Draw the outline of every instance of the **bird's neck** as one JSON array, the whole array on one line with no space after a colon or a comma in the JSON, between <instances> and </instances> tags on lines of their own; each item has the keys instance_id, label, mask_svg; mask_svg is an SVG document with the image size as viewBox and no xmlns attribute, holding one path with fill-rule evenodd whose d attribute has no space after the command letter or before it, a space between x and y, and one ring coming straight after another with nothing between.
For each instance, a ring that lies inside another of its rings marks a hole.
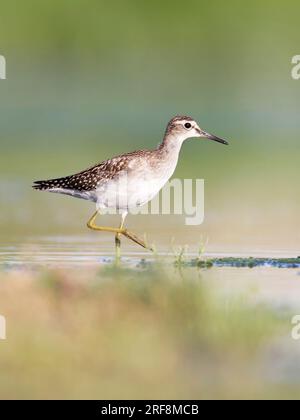
<instances>
[{"instance_id":1,"label":"bird's neck","mask_svg":"<svg viewBox=\"0 0 300 420\"><path fill-rule=\"evenodd\" d=\"M177 137L173 135L165 136L164 140L156 150L155 153L158 158L157 165L158 170L161 178L169 179L173 174L176 168L178 160L180 150L183 142Z\"/></svg>"},{"instance_id":2,"label":"bird's neck","mask_svg":"<svg viewBox=\"0 0 300 420\"><path fill-rule=\"evenodd\" d=\"M183 142L185 139L173 134L169 134L164 136L164 138L158 149L159 149L162 154L171 157L171 156L179 158L178 157L179 153L181 149Z\"/></svg>"}]
</instances>

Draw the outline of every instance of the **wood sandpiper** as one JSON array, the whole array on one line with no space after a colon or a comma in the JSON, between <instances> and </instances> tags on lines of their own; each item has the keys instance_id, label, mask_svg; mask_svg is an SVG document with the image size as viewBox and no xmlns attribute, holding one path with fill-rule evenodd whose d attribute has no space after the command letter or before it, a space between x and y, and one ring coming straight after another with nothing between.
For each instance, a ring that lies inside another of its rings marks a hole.
<instances>
[{"instance_id":1,"label":"wood sandpiper","mask_svg":"<svg viewBox=\"0 0 300 420\"><path fill-rule=\"evenodd\" d=\"M153 150L141 150L120 155L107 160L78 173L66 177L34 182L33 189L64 194L95 202L97 209L87 223L88 228L98 231L115 233L116 254L120 256L120 235L123 235L143 247L148 248L145 242L129 231L124 226L125 218L130 210L144 205L156 195L174 173L182 144L187 138L198 138L209 139L227 145L227 141L208 133L200 128L193 118L186 116L177 116L169 120L162 143ZM98 214L107 209L113 209L121 214L121 222L119 228L99 226L95 222Z\"/></svg>"}]
</instances>

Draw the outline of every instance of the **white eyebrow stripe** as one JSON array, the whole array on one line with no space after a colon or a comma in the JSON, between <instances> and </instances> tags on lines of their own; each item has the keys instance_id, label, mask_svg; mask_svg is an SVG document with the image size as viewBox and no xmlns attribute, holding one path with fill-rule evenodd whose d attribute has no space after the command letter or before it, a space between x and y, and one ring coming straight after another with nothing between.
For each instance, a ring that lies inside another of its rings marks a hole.
<instances>
[{"instance_id":1,"label":"white eyebrow stripe","mask_svg":"<svg viewBox=\"0 0 300 420\"><path fill-rule=\"evenodd\" d=\"M194 121L186 120L179 120L177 121L175 122L179 124L183 124L183 125L187 123L191 124L191 126L195 126L195 122Z\"/></svg>"}]
</instances>

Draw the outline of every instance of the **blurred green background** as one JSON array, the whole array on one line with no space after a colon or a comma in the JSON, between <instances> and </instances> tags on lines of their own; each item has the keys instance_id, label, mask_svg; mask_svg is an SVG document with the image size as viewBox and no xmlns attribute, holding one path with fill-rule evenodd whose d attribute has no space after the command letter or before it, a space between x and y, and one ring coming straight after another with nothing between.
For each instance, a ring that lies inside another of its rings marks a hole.
<instances>
[{"instance_id":1,"label":"blurred green background","mask_svg":"<svg viewBox=\"0 0 300 420\"><path fill-rule=\"evenodd\" d=\"M32 181L71 174L114 155L140 148L153 148L160 142L168 120L176 114L192 115L205 130L227 139L231 146L193 140L184 143L175 177L205 179L205 223L200 226L185 226L183 216L128 216L128 226L141 236L145 230L160 252L168 249L173 236L175 246L189 244L189 251L197 251L201 241L208 252L298 256L300 252L299 210L300 108L300 82L291 79L292 57L300 52L299 1L293 0L227 0L146 1L126 0L109 2L100 0L0 0L0 52L7 60L7 80L0 80L0 310L7 318L8 339L1 344L0 371L0 396L10 398L100 398L162 398L299 397L299 344L290 339L291 317L297 311L299 288L296 269L255 268L184 269L159 256L153 264L140 258L124 259L124 268L119 270L106 264L109 252L114 252L113 236L87 231L85 223L94 209L93 204L68 197L38 192L31 189ZM135 245L123 240L124 252L140 251ZM118 224L117 216L108 216L103 223ZM159 263L166 260L167 270ZM63 261L67 269L59 269ZM91 261L96 264L88 270Z\"/></svg>"},{"instance_id":2,"label":"blurred green background","mask_svg":"<svg viewBox=\"0 0 300 420\"><path fill-rule=\"evenodd\" d=\"M143 1L125 0L112 2L73 0L33 0L21 1L11 0L0 3L0 53L7 59L7 81L0 80L0 135L1 143L0 166L0 229L4 237L67 233L88 235L83 224L94 208L83 201L31 191L31 180L67 175L116 154L140 148L153 147L160 141L167 122L174 114L191 114L203 128L229 140L230 147L190 140L184 145L175 177L204 178L206 183L206 219L204 224L196 228L184 226L183 219L164 216L140 216L129 219L129 224L148 233L160 245L165 245L174 234L179 242L196 246L201 234L209 238L208 249L212 251L273 251L299 253L299 145L300 123L299 115L300 83L291 78L291 57L300 52L299 4L296 0L230 1Z\"/></svg>"}]
</instances>

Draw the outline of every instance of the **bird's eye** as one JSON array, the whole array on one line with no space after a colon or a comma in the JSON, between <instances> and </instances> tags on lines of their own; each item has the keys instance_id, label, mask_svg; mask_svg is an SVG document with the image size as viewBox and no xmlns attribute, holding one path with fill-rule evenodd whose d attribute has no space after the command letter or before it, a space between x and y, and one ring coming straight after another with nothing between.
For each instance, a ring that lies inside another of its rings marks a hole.
<instances>
[{"instance_id":1,"label":"bird's eye","mask_svg":"<svg viewBox=\"0 0 300 420\"><path fill-rule=\"evenodd\" d=\"M186 129L190 129L192 127L191 123L185 123L184 126Z\"/></svg>"}]
</instances>

